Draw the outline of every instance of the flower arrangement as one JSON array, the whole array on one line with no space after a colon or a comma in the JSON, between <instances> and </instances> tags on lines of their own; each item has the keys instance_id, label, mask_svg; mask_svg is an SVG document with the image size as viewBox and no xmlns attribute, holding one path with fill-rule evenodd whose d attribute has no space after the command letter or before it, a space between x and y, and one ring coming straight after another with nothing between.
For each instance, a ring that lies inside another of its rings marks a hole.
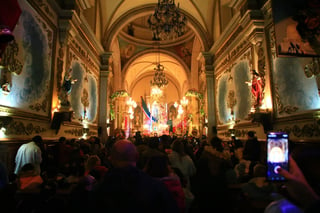
<instances>
[{"instance_id":1,"label":"flower arrangement","mask_svg":"<svg viewBox=\"0 0 320 213\"><path fill-rule=\"evenodd\" d=\"M127 91L123 90L118 90L120 91L115 91L115 92L111 94L110 99L111 99L110 106L110 120L114 120L115 118L114 106L113 101L116 99L114 98L123 97L128 97L129 95L129 93Z\"/></svg>"},{"instance_id":2,"label":"flower arrangement","mask_svg":"<svg viewBox=\"0 0 320 213\"><path fill-rule=\"evenodd\" d=\"M111 102L116 98L119 97L128 97L129 95L127 91L123 90L118 90L120 91L117 91L111 94L113 95L110 96Z\"/></svg>"},{"instance_id":3,"label":"flower arrangement","mask_svg":"<svg viewBox=\"0 0 320 213\"><path fill-rule=\"evenodd\" d=\"M194 88L189 90L185 93L185 96L194 97L198 98L200 102L200 115L202 116L206 115L205 114L203 107L204 105L203 94L200 93L195 89Z\"/></svg>"}]
</instances>

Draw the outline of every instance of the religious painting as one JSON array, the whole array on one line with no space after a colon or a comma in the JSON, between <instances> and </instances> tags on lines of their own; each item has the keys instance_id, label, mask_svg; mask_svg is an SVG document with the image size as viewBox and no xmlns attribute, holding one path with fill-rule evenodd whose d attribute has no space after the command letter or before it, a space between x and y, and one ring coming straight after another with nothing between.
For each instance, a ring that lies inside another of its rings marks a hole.
<instances>
[{"instance_id":1,"label":"religious painting","mask_svg":"<svg viewBox=\"0 0 320 213\"><path fill-rule=\"evenodd\" d=\"M315 76L308 78L305 73L305 69L303 65L308 63L312 59L303 57L297 57L293 58L277 58L274 62L274 71L273 75L274 89L276 95L277 117L283 117L288 116L306 111L312 110L316 110L320 108L320 101L319 92Z\"/></svg>"},{"instance_id":2,"label":"religious painting","mask_svg":"<svg viewBox=\"0 0 320 213\"><path fill-rule=\"evenodd\" d=\"M54 57L54 47L56 36L54 25L48 22L46 18L41 16L35 12L34 8L29 5L27 1L20 1L20 6L22 10L19 21L13 32L15 39L7 47L1 62L1 77L6 77L0 94L1 106L10 107L19 111L26 112L25 116L39 116L49 117L51 112L51 100L52 76L52 61Z\"/></svg>"},{"instance_id":3,"label":"religious painting","mask_svg":"<svg viewBox=\"0 0 320 213\"><path fill-rule=\"evenodd\" d=\"M180 57L187 65L189 68L191 65L191 58L192 54L193 42L191 41L192 42L188 42L174 47L174 52L176 52Z\"/></svg>"},{"instance_id":4,"label":"religious painting","mask_svg":"<svg viewBox=\"0 0 320 213\"><path fill-rule=\"evenodd\" d=\"M278 56L320 56L320 0L273 0L272 3L275 26L276 43L277 51Z\"/></svg>"},{"instance_id":5,"label":"religious painting","mask_svg":"<svg viewBox=\"0 0 320 213\"><path fill-rule=\"evenodd\" d=\"M74 116L76 120L80 120L87 119L87 121L92 122L96 119L97 114L98 102L97 93L98 95L97 87L98 89L97 80L94 75L89 72L86 72L84 67L80 61L72 61L72 79L78 80L72 85L72 89L70 93L70 101L71 107L74 112Z\"/></svg>"},{"instance_id":6,"label":"religious painting","mask_svg":"<svg viewBox=\"0 0 320 213\"><path fill-rule=\"evenodd\" d=\"M146 49L146 47L138 46L135 44L130 43L120 38L118 38L120 51L121 63L122 68L130 59L132 56L137 54L137 53L142 51Z\"/></svg>"},{"instance_id":7,"label":"religious painting","mask_svg":"<svg viewBox=\"0 0 320 213\"><path fill-rule=\"evenodd\" d=\"M242 58L236 63L231 67L221 74L222 75L218 78L217 87L217 107L219 118L219 124L225 124L230 122L234 120L237 121L246 120L251 110L254 100L251 87L253 85L248 85L251 79L250 75L250 71L249 60Z\"/></svg>"}]
</instances>

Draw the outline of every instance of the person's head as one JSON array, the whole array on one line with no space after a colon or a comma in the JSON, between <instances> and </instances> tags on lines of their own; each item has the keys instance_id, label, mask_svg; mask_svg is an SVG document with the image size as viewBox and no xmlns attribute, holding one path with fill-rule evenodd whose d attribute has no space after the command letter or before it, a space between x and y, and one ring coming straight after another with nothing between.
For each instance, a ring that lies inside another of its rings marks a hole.
<instances>
[{"instance_id":1,"label":"person's head","mask_svg":"<svg viewBox=\"0 0 320 213\"><path fill-rule=\"evenodd\" d=\"M151 137L149 138L148 139L148 146L153 149L157 149L158 147L159 142L159 138L157 137Z\"/></svg>"},{"instance_id":2,"label":"person's head","mask_svg":"<svg viewBox=\"0 0 320 213\"><path fill-rule=\"evenodd\" d=\"M172 150L182 155L185 153L184 142L185 141L181 138L178 138L177 140L176 138L172 144Z\"/></svg>"},{"instance_id":3,"label":"person's head","mask_svg":"<svg viewBox=\"0 0 320 213\"><path fill-rule=\"evenodd\" d=\"M32 140L34 142L41 148L43 147L43 141L41 136L39 135L37 135L33 137Z\"/></svg>"},{"instance_id":4,"label":"person's head","mask_svg":"<svg viewBox=\"0 0 320 213\"><path fill-rule=\"evenodd\" d=\"M248 138L254 138L255 136L255 132L253 131L248 131L247 134Z\"/></svg>"},{"instance_id":5,"label":"person's head","mask_svg":"<svg viewBox=\"0 0 320 213\"><path fill-rule=\"evenodd\" d=\"M267 169L265 165L260 163L259 163L255 165L253 169L253 176L256 177L265 177L266 175Z\"/></svg>"},{"instance_id":6,"label":"person's head","mask_svg":"<svg viewBox=\"0 0 320 213\"><path fill-rule=\"evenodd\" d=\"M216 149L217 151L222 152L224 149L222 144L222 140L220 138L216 137L214 137L210 142L212 147Z\"/></svg>"},{"instance_id":7,"label":"person's head","mask_svg":"<svg viewBox=\"0 0 320 213\"><path fill-rule=\"evenodd\" d=\"M66 142L66 137L63 136L59 138L59 142L62 143Z\"/></svg>"},{"instance_id":8,"label":"person's head","mask_svg":"<svg viewBox=\"0 0 320 213\"><path fill-rule=\"evenodd\" d=\"M119 167L136 166L136 163L138 159L138 153L136 148L134 144L128 140L124 139L117 141L113 146L111 150L110 156L110 160L113 166L115 167Z\"/></svg>"},{"instance_id":9,"label":"person's head","mask_svg":"<svg viewBox=\"0 0 320 213\"><path fill-rule=\"evenodd\" d=\"M86 170L88 171L92 170L95 166L101 165L101 160L98 155L90 155L87 160L86 163Z\"/></svg>"},{"instance_id":10,"label":"person's head","mask_svg":"<svg viewBox=\"0 0 320 213\"><path fill-rule=\"evenodd\" d=\"M169 163L168 159L166 155L156 155L149 158L149 160L147 162L145 169L144 169L146 173L153 177L157 177L159 178L164 177L169 175Z\"/></svg>"}]
</instances>

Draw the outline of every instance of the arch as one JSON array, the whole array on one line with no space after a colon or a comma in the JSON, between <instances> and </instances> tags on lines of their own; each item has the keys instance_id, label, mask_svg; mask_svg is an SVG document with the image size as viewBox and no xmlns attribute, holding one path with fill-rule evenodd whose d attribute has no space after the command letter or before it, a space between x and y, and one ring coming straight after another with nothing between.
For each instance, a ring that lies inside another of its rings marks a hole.
<instances>
[{"instance_id":1,"label":"arch","mask_svg":"<svg viewBox=\"0 0 320 213\"><path fill-rule=\"evenodd\" d=\"M107 52L110 48L114 38L116 37L124 26L132 20L133 20L137 17L139 17L151 14L154 10L156 4L147 4L149 5L145 5L138 7L137 7L125 13L114 22L109 28L105 30L104 35L102 39L102 43L105 50ZM188 25L194 32L201 42L201 44L204 48L205 52L209 50L213 43L212 39L209 37L207 32L202 26L192 15L185 11L181 9L179 10L187 17L188 21Z\"/></svg>"},{"instance_id":2,"label":"arch","mask_svg":"<svg viewBox=\"0 0 320 213\"><path fill-rule=\"evenodd\" d=\"M136 80L141 78L142 76L149 73L154 74L154 68L157 62L158 64L157 57L158 52L161 59L160 62L165 68L165 73L168 79L176 85L176 87L182 89L184 83L189 82L190 76L190 71L186 64L179 57L172 53L172 52L160 49L157 53L152 50L148 49L137 54L130 59L127 63L122 70L124 78L128 84L129 88L131 88L131 84L138 81Z\"/></svg>"}]
</instances>

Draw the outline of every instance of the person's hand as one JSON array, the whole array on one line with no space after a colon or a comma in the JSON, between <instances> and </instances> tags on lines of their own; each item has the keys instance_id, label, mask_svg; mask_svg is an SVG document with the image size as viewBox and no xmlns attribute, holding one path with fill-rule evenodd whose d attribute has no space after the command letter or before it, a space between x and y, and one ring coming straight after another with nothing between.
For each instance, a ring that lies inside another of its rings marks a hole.
<instances>
[{"instance_id":1,"label":"person's hand","mask_svg":"<svg viewBox=\"0 0 320 213\"><path fill-rule=\"evenodd\" d=\"M280 168L277 170L279 174L286 178L288 181L286 185L288 190L289 195L297 202L304 207L306 207L316 200L320 199L319 197L308 183L304 175L293 158L290 155L289 160L289 171L288 171L284 169Z\"/></svg>"}]
</instances>

